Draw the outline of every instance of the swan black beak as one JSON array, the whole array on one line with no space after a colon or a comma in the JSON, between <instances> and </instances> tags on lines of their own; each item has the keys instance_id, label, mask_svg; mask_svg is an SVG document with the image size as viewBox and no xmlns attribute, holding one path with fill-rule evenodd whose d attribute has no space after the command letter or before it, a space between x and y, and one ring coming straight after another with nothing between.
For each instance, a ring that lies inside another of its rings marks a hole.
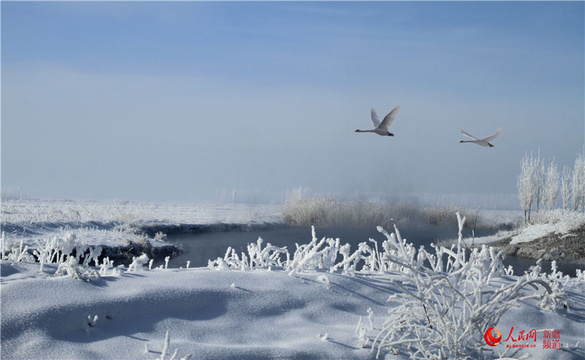
<instances>
[{"instance_id":1,"label":"swan black beak","mask_svg":"<svg viewBox=\"0 0 585 360\"><path fill-rule=\"evenodd\" d=\"M388 131L387 136L394 136L394 134L389 132Z\"/></svg>"}]
</instances>

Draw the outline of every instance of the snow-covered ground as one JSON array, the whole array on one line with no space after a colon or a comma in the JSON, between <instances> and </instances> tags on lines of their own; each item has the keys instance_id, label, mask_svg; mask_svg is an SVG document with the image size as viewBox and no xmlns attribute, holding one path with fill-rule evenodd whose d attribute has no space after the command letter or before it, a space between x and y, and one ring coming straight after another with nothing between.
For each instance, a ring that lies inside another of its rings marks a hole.
<instances>
[{"instance_id":1,"label":"snow-covered ground","mask_svg":"<svg viewBox=\"0 0 585 360\"><path fill-rule=\"evenodd\" d=\"M410 246L411 260L390 250L399 244L393 234L378 252L364 246L361 250L347 249L332 239L326 242L316 239L305 248L290 249L290 262L267 265L281 249L248 247L248 258L234 252L205 268L149 270L145 260L139 259L132 268L118 268L104 262L101 268L64 261L61 265L18 262L18 256L0 262L1 337L1 358L7 359L165 359L189 357L193 359L371 359L377 356L376 336L388 334L389 313L399 308L400 301L388 297L416 290L415 282L429 275L429 284L445 282L472 285L477 274L482 274L478 289L488 298L502 289L524 281L541 280L555 289L551 296L540 287L522 287L517 303L491 324L502 333L501 343L493 347L483 343L484 332L448 326L449 321L465 325L470 312L487 313L492 308L467 308L466 298L452 306L438 301L436 309L417 306L409 317L423 320L422 328L436 338L454 339L452 334L463 334L460 343L472 338L480 339L485 359L529 355L536 359L585 359L585 277L573 278L537 273L521 278L489 269L494 254L479 256L477 263L459 264L450 271L434 273L427 269L420 279L388 265L390 260L419 262ZM116 244L138 235L123 231L126 224L163 224L266 223L281 222L277 206L231 206L117 203L36 202L31 200L2 203L3 228L15 231L6 235L18 254L18 239L37 240L78 230L76 240L108 245L112 235L118 236L111 243ZM398 344L396 349L382 348L379 358L404 359L413 354L418 344L413 344L411 350ZM417 294L428 301L456 298L456 292L445 295L444 290L422 287ZM354 251L371 266L363 271L350 271L360 259L350 256ZM345 256L344 261L332 267L331 253ZM541 307L549 296L559 301ZM560 349L546 347L559 339ZM506 352L508 345L517 347L518 353ZM88 236L99 231L103 232L96 239ZM554 332L561 338L546 338ZM527 339L533 329L535 337ZM440 311L444 305L451 311ZM449 318L452 312L459 320ZM470 274L468 279L457 274ZM496 307L500 298L493 298Z\"/></svg>"},{"instance_id":2,"label":"snow-covered ground","mask_svg":"<svg viewBox=\"0 0 585 360\"><path fill-rule=\"evenodd\" d=\"M501 231L493 235L482 237L478 237L474 238L474 244L489 244L510 237L511 239L510 244L517 244L525 243L553 234L563 237L571 231L579 228L585 226L585 214L560 210L546 211L536 214L530 225L526 226L520 226L516 229L508 231ZM495 213L489 216L497 216Z\"/></svg>"},{"instance_id":3,"label":"snow-covered ground","mask_svg":"<svg viewBox=\"0 0 585 360\"><path fill-rule=\"evenodd\" d=\"M533 225L522 228L520 232L512 237L511 244L518 244L532 241L532 240L552 234L555 234L562 238L564 236L569 236L570 231L585 226L585 213L567 212L560 210L556 210L536 214Z\"/></svg>"},{"instance_id":4,"label":"snow-covered ground","mask_svg":"<svg viewBox=\"0 0 585 360\"><path fill-rule=\"evenodd\" d=\"M17 243L24 237L26 243L34 245L36 241L54 236L61 237L68 233L73 234L82 242L93 245L119 246L142 240L143 236L134 234L135 227L145 226L191 224L201 225L218 224L257 224L282 222L280 205L251 204L172 203L133 202L129 201L81 201L25 199L2 201L2 226L9 241ZM155 241L155 245L163 243L151 238L150 241Z\"/></svg>"},{"instance_id":5,"label":"snow-covered ground","mask_svg":"<svg viewBox=\"0 0 585 360\"><path fill-rule=\"evenodd\" d=\"M355 333L360 317L368 333L375 335L388 315L388 296L400 290L391 281L400 275L368 275L346 276L315 271L289 276L285 271L221 271L205 269L176 269L145 271L108 276L87 283L67 276L53 276L55 266L46 266L44 272L39 272L37 264L2 262L2 359L156 359L161 357L166 331L170 339L168 360L175 349L179 358L191 355L191 359L367 359L376 357L370 348L361 348L364 341ZM521 350L519 354L532 354L535 359L578 359L584 355L583 342L585 335L585 282L580 282L569 289L569 310L556 312L542 310L532 300L510 310L497 326L507 336L513 326L513 337L517 338L518 331L560 329L563 349L543 349L542 331L538 336L535 348ZM373 331L368 320L368 308L373 312Z\"/></svg>"},{"instance_id":6,"label":"snow-covered ground","mask_svg":"<svg viewBox=\"0 0 585 360\"><path fill-rule=\"evenodd\" d=\"M20 199L18 200L3 200L2 205L3 222L22 224L59 222L127 222L135 221L202 224L220 222L232 223L247 222L267 222L281 220L280 206L276 204L254 204L228 203L220 204L204 202L157 202L135 201L87 201Z\"/></svg>"},{"instance_id":7,"label":"snow-covered ground","mask_svg":"<svg viewBox=\"0 0 585 360\"><path fill-rule=\"evenodd\" d=\"M318 273L289 276L284 271L217 271L205 269L157 270L102 277L89 283L66 277L52 277L56 267L46 267L46 272L38 273L38 267L29 264L2 262L2 359L103 359L155 359L161 356L166 332L170 332L170 353L178 349L178 357L192 355L192 359L257 359L280 358L311 359L325 358L338 359L369 358L370 352L361 348L353 333L360 315L366 317L368 307L381 316L385 311L385 301L392 288L384 289L385 278L363 279L326 274L329 284L320 279ZM97 314L98 318L93 327L88 324L88 315L92 320Z\"/></svg>"}]
</instances>

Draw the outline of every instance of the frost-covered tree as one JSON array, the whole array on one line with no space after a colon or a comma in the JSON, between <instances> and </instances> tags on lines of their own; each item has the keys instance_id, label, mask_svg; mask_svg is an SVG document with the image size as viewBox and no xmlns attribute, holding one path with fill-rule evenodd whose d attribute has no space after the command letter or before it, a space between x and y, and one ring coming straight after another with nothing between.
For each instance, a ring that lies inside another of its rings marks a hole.
<instances>
[{"instance_id":1,"label":"frost-covered tree","mask_svg":"<svg viewBox=\"0 0 585 360\"><path fill-rule=\"evenodd\" d=\"M519 195L520 204L524 213L524 222L526 223L530 221L530 213L532 208L533 202L536 197L537 189L537 182L534 180L538 174L537 166L540 160L537 161L532 155L525 154L521 161L521 171L517 179L518 197Z\"/></svg>"},{"instance_id":2,"label":"frost-covered tree","mask_svg":"<svg viewBox=\"0 0 585 360\"><path fill-rule=\"evenodd\" d=\"M583 153L579 153L575 161L573 170L571 186L572 199L573 203L573 208L575 211L584 212L585 210L585 157Z\"/></svg>"},{"instance_id":3,"label":"frost-covered tree","mask_svg":"<svg viewBox=\"0 0 585 360\"><path fill-rule=\"evenodd\" d=\"M547 168L545 173L543 195L543 202L549 210L553 209L559 192L560 182L560 177L559 173L558 168L553 159Z\"/></svg>"},{"instance_id":4,"label":"frost-covered tree","mask_svg":"<svg viewBox=\"0 0 585 360\"><path fill-rule=\"evenodd\" d=\"M563 167L562 173L559 173L558 166L552 160L548 167L540 157L540 153L535 157L531 154L525 154L521 161L521 172L517 180L517 185L520 203L524 213L525 223L530 221L532 206L536 205L536 211L545 206L549 209L553 209L560 190L562 201L563 210L572 207L572 211L585 212L585 156L582 152L578 154L572 170L568 167Z\"/></svg>"},{"instance_id":5,"label":"frost-covered tree","mask_svg":"<svg viewBox=\"0 0 585 360\"><path fill-rule=\"evenodd\" d=\"M536 157L537 158L531 159L534 163L533 168L534 166L534 173L532 179L533 184L535 192L534 193L534 199L537 213L540 209L540 205L543 201L545 185L544 181L545 175L545 170L544 161L540 157L540 151Z\"/></svg>"},{"instance_id":6,"label":"frost-covered tree","mask_svg":"<svg viewBox=\"0 0 585 360\"><path fill-rule=\"evenodd\" d=\"M571 178L572 174L570 168L564 165L561 177L561 181L560 190L562 201L562 206L564 210L568 210L571 202Z\"/></svg>"}]
</instances>

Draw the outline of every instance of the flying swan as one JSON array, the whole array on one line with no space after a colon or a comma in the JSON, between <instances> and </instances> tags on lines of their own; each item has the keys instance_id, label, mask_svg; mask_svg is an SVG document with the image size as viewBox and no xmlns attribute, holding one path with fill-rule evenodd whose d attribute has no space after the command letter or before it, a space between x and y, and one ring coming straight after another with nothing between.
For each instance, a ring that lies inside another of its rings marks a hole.
<instances>
[{"instance_id":1,"label":"flying swan","mask_svg":"<svg viewBox=\"0 0 585 360\"><path fill-rule=\"evenodd\" d=\"M381 136L395 136L387 130L394 120L399 109L401 105L397 105L383 120L381 123L376 112L372 107L371 112L371 119L373 123L374 128L370 130L362 130L358 129L354 132L370 132L375 133Z\"/></svg>"},{"instance_id":2,"label":"flying swan","mask_svg":"<svg viewBox=\"0 0 585 360\"><path fill-rule=\"evenodd\" d=\"M485 147L493 147L495 146L489 142L493 140L500 136L503 130L501 127L498 127L497 131L493 134L487 137L480 139L477 138L471 135L465 131L461 129L461 133L466 136L472 139L474 140L461 140L460 143L472 143Z\"/></svg>"}]
</instances>

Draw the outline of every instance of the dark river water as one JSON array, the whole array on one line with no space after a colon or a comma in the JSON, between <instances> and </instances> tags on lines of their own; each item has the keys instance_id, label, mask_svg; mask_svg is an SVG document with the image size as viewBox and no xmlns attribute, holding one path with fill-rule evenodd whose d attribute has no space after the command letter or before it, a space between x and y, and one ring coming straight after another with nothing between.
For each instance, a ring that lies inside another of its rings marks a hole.
<instances>
[{"instance_id":1,"label":"dark river water","mask_svg":"<svg viewBox=\"0 0 585 360\"><path fill-rule=\"evenodd\" d=\"M242 231L187 233L169 236L166 241L183 249L182 254L170 260L169 267L177 268L186 266L187 261L190 261L190 267L206 267L209 260L214 260L224 256L228 247L232 247L239 254L247 251L247 245L260 237L264 240L263 247L268 243L281 247L286 246L292 256L296 248L295 243L302 244L308 243L312 240L311 227L293 227L284 226L269 229ZM381 234L375 229L360 229L315 227L318 240L324 237L331 238L340 238L341 244L350 243L352 251L356 250L358 244L371 238L378 241L380 247L386 236ZM400 231L403 238L417 246L423 245L430 249L430 244L442 240L457 239L457 230L426 226L423 228L412 230L405 229ZM513 265L515 275L520 275L534 265L536 260L512 256L508 256L504 261L505 265ZM580 266L558 264L558 268L566 274L575 276L575 269ZM550 272L550 262L542 261L542 269ZM479 231L474 235L481 236L490 235L494 231ZM162 265L162 261L155 261L155 266ZM464 237L470 235L464 233Z\"/></svg>"}]
</instances>

